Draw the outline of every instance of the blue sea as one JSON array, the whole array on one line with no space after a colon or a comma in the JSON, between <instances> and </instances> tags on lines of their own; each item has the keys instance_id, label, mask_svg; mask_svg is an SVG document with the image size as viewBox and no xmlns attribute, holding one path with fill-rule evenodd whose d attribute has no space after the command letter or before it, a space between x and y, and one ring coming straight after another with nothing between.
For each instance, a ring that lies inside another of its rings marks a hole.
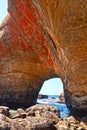
<instances>
[{"instance_id":1,"label":"blue sea","mask_svg":"<svg viewBox=\"0 0 87 130\"><path fill-rule=\"evenodd\" d=\"M59 109L60 113L60 118L62 119L66 117L70 116L70 112L66 105L67 104L61 104L56 102L59 101L59 96L57 95L48 95L48 98L42 99L37 99L37 104L47 104L47 105L55 107Z\"/></svg>"}]
</instances>

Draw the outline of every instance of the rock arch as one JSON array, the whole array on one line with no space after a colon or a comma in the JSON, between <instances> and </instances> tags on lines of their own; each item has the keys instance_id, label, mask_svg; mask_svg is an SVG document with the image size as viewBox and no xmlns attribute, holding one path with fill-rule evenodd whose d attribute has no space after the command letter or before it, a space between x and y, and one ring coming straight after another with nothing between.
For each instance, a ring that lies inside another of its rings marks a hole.
<instances>
[{"instance_id":1,"label":"rock arch","mask_svg":"<svg viewBox=\"0 0 87 130\"><path fill-rule=\"evenodd\" d=\"M60 0L55 0L57 1L51 0L52 1L46 0L41 1L39 0L20 0L20 2L17 0L8 0L8 10L9 14L8 15L0 26L0 90L1 88L0 95L0 106L3 102L9 106L27 106L35 104L37 95L42 84L44 80L58 76L63 80L67 105L71 111L78 114L87 112L87 74L86 76L87 70L87 49L86 51L87 45L87 16L86 18L87 12L87 2L82 0L78 1L79 0L68 0L64 1Z\"/></svg>"}]
</instances>

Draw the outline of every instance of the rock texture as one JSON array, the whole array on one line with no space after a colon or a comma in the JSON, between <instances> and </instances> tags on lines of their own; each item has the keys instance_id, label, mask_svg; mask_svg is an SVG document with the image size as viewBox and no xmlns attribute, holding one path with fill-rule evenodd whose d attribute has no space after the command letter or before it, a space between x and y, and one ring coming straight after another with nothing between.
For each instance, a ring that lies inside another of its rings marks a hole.
<instances>
[{"instance_id":1,"label":"rock texture","mask_svg":"<svg viewBox=\"0 0 87 130\"><path fill-rule=\"evenodd\" d=\"M36 103L36 99L39 91L44 80L55 77L59 77L63 80L64 86L65 97L67 105L72 112L78 114L82 114L87 113L87 49L87 0L55 0L51 0L49 3L49 0L19 0L21 1L15 0L8 0L8 15L2 23L0 27L0 90L1 88L0 95L0 104L8 105L12 107L25 106L23 107L29 106Z\"/></svg>"},{"instance_id":2,"label":"rock texture","mask_svg":"<svg viewBox=\"0 0 87 130\"><path fill-rule=\"evenodd\" d=\"M87 116L84 117L80 120L75 119L73 116L68 117L63 119L62 121L54 110L57 110L54 108L46 105L38 106L36 105L31 107L26 110L24 110L21 108L16 111L15 112L13 116L12 112L13 113L12 111L14 110L10 110L11 115L8 117L5 115L0 113L0 130L87 130ZM37 111L38 109L39 114L31 115L29 115L29 111L35 112L36 113ZM46 111L44 112L49 112L49 115L48 113L43 116L43 112ZM26 113L26 117L20 116L24 113ZM57 109L58 114L59 116L59 113ZM50 110L52 111L47 111Z\"/></svg>"}]
</instances>

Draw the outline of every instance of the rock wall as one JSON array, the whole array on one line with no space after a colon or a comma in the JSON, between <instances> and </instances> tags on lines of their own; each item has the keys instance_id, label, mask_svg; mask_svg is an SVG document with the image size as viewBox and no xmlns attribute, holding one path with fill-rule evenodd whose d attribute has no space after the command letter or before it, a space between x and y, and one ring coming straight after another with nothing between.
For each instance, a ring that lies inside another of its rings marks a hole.
<instances>
[{"instance_id":1,"label":"rock wall","mask_svg":"<svg viewBox=\"0 0 87 130\"><path fill-rule=\"evenodd\" d=\"M41 18L37 9L33 2L34 1L26 1L20 0L22 1L14 0L10 1L10 0L8 2L8 10L9 14L8 15L2 23L0 27L0 89L1 87L0 96L0 104L5 104L9 106L14 107L24 106L24 107L35 104L40 89L44 80L48 79L52 77L56 77L57 72L58 70L60 76L61 74L62 76L60 66L58 67L59 62L58 59L57 51L55 47L55 45L51 39L51 38L45 30L43 30L40 24L40 20Z\"/></svg>"},{"instance_id":2,"label":"rock wall","mask_svg":"<svg viewBox=\"0 0 87 130\"><path fill-rule=\"evenodd\" d=\"M44 1L38 0L19 0L21 1L15 0L8 0L8 15L2 23L0 27L0 89L1 87L0 96L0 105L5 104L9 106L14 107L24 106L24 107L35 104L38 93L44 80L55 77L59 77L63 80L66 102L67 105L71 111L78 114L87 112L87 74L86 76L87 70L87 39L87 1L79 0L81 1L75 0L51 0L49 3L49 0L42 0Z\"/></svg>"}]
</instances>

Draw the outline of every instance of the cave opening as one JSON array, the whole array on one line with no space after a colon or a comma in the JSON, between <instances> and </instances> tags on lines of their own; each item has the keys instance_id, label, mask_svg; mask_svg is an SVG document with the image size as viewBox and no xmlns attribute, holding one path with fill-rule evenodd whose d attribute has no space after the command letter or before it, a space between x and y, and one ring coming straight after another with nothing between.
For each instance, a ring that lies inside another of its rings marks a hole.
<instances>
[{"instance_id":1,"label":"cave opening","mask_svg":"<svg viewBox=\"0 0 87 130\"><path fill-rule=\"evenodd\" d=\"M59 78L53 78L45 81L44 82L39 92L37 102L39 98L40 99L44 99L45 98L50 99L48 100L54 99L55 102L59 101L59 96L62 103L62 100L65 104L64 100L64 96L63 83L61 79Z\"/></svg>"},{"instance_id":2,"label":"cave opening","mask_svg":"<svg viewBox=\"0 0 87 130\"><path fill-rule=\"evenodd\" d=\"M70 112L66 105L65 100L64 94L63 83L61 79L59 78L53 78L45 81L44 82L39 92L37 100L37 104L42 105L48 105L58 108L60 112L60 115L61 119L62 119L69 116L70 114Z\"/></svg>"}]
</instances>

